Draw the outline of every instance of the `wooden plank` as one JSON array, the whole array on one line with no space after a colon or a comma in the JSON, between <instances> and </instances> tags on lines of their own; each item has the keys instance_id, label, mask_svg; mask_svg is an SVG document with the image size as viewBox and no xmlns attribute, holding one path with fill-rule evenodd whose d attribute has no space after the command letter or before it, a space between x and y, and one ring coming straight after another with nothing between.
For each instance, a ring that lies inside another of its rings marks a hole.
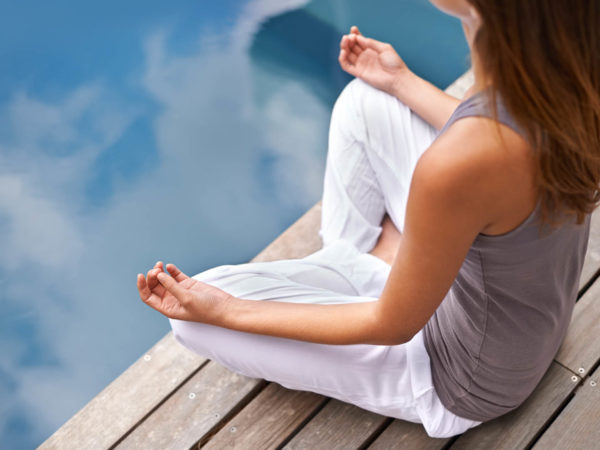
<instances>
[{"instance_id":1,"label":"wooden plank","mask_svg":"<svg viewBox=\"0 0 600 450\"><path fill-rule=\"evenodd\" d=\"M238 405L242 405L266 384L263 380L249 378L232 372L212 361L199 371L180 388L155 412L121 442L116 448L121 449L138 449L142 448L171 449L189 448L227 421Z\"/></svg>"},{"instance_id":2,"label":"wooden plank","mask_svg":"<svg viewBox=\"0 0 600 450\"><path fill-rule=\"evenodd\" d=\"M304 422L327 401L326 397L311 392L290 390L271 382L258 396L245 407L222 429L207 442L203 449L276 449Z\"/></svg>"},{"instance_id":3,"label":"wooden plank","mask_svg":"<svg viewBox=\"0 0 600 450\"><path fill-rule=\"evenodd\" d=\"M553 423L537 442L533 448L538 450L552 448L592 449L600 447L600 367L592 374L576 392L574 397Z\"/></svg>"},{"instance_id":4,"label":"wooden plank","mask_svg":"<svg viewBox=\"0 0 600 450\"><path fill-rule=\"evenodd\" d=\"M428 437L422 425L401 420L395 419L367 449L372 450L416 449L423 450L440 450L446 447L452 438L446 438L440 439Z\"/></svg>"},{"instance_id":5,"label":"wooden plank","mask_svg":"<svg viewBox=\"0 0 600 450\"><path fill-rule=\"evenodd\" d=\"M338 448L349 449L358 449L384 426L390 420L383 416L363 410L351 404L332 399L325 406L315 417L311 419L293 439L285 445L283 449L294 450L312 450Z\"/></svg>"},{"instance_id":6,"label":"wooden plank","mask_svg":"<svg viewBox=\"0 0 600 450\"><path fill-rule=\"evenodd\" d=\"M600 341L597 336L600 336L600 280L596 280L576 304L571 322L565 338L559 350L555 359L561 364L578 374L585 375L600 361Z\"/></svg>"},{"instance_id":7,"label":"wooden plank","mask_svg":"<svg viewBox=\"0 0 600 450\"><path fill-rule=\"evenodd\" d=\"M471 429L459 437L451 447L453 449L519 449L528 447L532 444L540 432L554 417L559 410L567 401L582 380L555 362L553 363L532 395L518 408L510 413Z\"/></svg>"},{"instance_id":8,"label":"wooden plank","mask_svg":"<svg viewBox=\"0 0 600 450\"><path fill-rule=\"evenodd\" d=\"M133 427L162 402L164 398L185 381L189 375L197 371L206 360L181 347L169 333L66 423L41 445L40 449L61 449L108 448L118 441L122 435Z\"/></svg>"}]
</instances>

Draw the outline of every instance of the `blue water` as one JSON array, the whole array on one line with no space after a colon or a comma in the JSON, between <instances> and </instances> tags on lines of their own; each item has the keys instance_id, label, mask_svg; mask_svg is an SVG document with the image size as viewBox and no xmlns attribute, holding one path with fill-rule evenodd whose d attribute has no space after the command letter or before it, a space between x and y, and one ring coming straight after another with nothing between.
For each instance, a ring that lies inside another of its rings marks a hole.
<instances>
[{"instance_id":1,"label":"blue water","mask_svg":"<svg viewBox=\"0 0 600 450\"><path fill-rule=\"evenodd\" d=\"M337 65L338 40L351 24L359 25L363 33L392 43L413 70L444 88L467 68L467 52L459 23L437 12L424 0L369 0L316 0L233 0L213 2L177 1L32 2L0 2L0 9L0 167L0 447L15 449L36 447L169 330L167 320L141 303L135 288L135 276L158 260L175 262L191 275L218 264L246 262L320 198L329 112L338 93L350 79Z\"/></svg>"}]
</instances>

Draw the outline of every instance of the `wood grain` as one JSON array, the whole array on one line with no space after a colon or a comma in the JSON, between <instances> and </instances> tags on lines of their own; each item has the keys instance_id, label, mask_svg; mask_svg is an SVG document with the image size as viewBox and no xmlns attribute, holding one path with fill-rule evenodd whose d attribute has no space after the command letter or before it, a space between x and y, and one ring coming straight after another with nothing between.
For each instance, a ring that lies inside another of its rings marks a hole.
<instances>
[{"instance_id":1,"label":"wood grain","mask_svg":"<svg viewBox=\"0 0 600 450\"><path fill-rule=\"evenodd\" d=\"M264 381L239 375L228 370L215 362L211 361L182 386L147 419L120 443L116 448L121 449L182 449L191 447L221 424L226 422L236 407L255 395L257 390L264 386Z\"/></svg>"},{"instance_id":2,"label":"wood grain","mask_svg":"<svg viewBox=\"0 0 600 450\"><path fill-rule=\"evenodd\" d=\"M332 399L325 406L317 415L310 420L295 437L282 448L290 450L313 450L339 448L351 450L359 448L385 425L388 420L386 417L361 409L351 404Z\"/></svg>"},{"instance_id":3,"label":"wood grain","mask_svg":"<svg viewBox=\"0 0 600 450\"><path fill-rule=\"evenodd\" d=\"M271 382L256 398L247 405L222 429L207 442L203 449L273 449L277 448L320 407L327 401L326 397L310 392L290 390Z\"/></svg>"},{"instance_id":4,"label":"wood grain","mask_svg":"<svg viewBox=\"0 0 600 450\"><path fill-rule=\"evenodd\" d=\"M568 370L554 362L551 366L534 392L519 408L494 420L487 422L469 430L461 436L450 448L454 449L519 449L526 448L533 443L540 431L551 421L558 411L567 401L581 381L580 377L571 378L575 376Z\"/></svg>"},{"instance_id":5,"label":"wood grain","mask_svg":"<svg viewBox=\"0 0 600 450\"><path fill-rule=\"evenodd\" d=\"M600 369L597 369L576 392L574 397L553 423L537 442L533 448L539 450L552 448L561 449L591 449L600 447Z\"/></svg>"},{"instance_id":6,"label":"wood grain","mask_svg":"<svg viewBox=\"0 0 600 450\"><path fill-rule=\"evenodd\" d=\"M600 341L597 336L600 336L600 280L596 280L576 304L570 325L565 338L555 358L561 364L568 368L575 373L582 375L587 374L600 360Z\"/></svg>"},{"instance_id":7,"label":"wood grain","mask_svg":"<svg viewBox=\"0 0 600 450\"><path fill-rule=\"evenodd\" d=\"M59 449L108 448L118 441L123 435L153 410L174 390L205 363L206 359L192 353L177 343L171 333L169 333L74 416L41 445L39 449Z\"/></svg>"}]
</instances>

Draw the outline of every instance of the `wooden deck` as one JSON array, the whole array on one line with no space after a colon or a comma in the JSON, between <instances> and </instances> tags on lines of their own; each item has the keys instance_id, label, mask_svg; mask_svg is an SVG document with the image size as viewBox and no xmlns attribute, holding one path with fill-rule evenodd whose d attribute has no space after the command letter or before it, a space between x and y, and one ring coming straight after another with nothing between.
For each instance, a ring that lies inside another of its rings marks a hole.
<instances>
[{"instance_id":1,"label":"wooden deck","mask_svg":"<svg viewBox=\"0 0 600 450\"><path fill-rule=\"evenodd\" d=\"M99 449L108 448L129 449L184 449L193 448L222 449L236 448L245 449L346 449L363 448L376 449L417 448L421 449L504 448L509 449L532 448L598 448L600 439L600 279L600 213L594 213L590 240L580 287L580 295L567 336L552 365L531 397L518 409L500 418L477 427L460 436L447 439L429 439L421 425L384 417L339 401L308 392L288 390L276 384L235 374L216 363L191 353L177 343L170 332L41 445L42 449ZM252 261L263 261L306 256L322 246L317 234L321 204L317 204ZM459 96L469 84L469 76L463 76L449 90Z\"/></svg>"}]
</instances>

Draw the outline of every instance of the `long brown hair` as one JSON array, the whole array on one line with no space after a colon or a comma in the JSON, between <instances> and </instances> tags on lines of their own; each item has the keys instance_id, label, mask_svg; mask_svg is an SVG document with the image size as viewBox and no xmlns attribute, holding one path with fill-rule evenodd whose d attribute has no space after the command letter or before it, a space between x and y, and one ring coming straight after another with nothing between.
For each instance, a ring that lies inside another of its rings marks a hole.
<instances>
[{"instance_id":1,"label":"long brown hair","mask_svg":"<svg viewBox=\"0 0 600 450\"><path fill-rule=\"evenodd\" d=\"M542 223L557 223L559 210L574 214L580 224L586 214L592 212L600 200L600 0L468 0L481 16L481 25L474 38L473 47L490 82L493 102L500 95L508 111L527 134L536 163L536 178L542 213Z\"/></svg>"}]
</instances>

